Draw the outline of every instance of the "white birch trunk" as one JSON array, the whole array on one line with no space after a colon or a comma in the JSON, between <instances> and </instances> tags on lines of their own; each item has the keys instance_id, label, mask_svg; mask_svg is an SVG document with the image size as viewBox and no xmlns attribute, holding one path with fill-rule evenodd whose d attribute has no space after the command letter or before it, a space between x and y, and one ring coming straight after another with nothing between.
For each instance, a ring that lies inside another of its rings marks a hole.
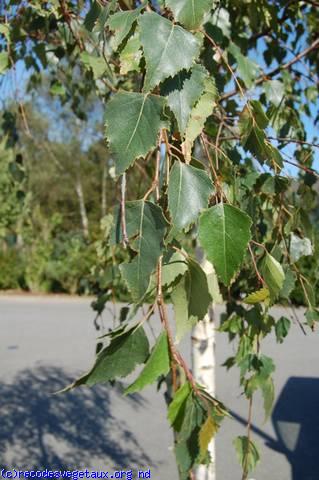
<instances>
[{"instance_id":1,"label":"white birch trunk","mask_svg":"<svg viewBox=\"0 0 319 480\"><path fill-rule=\"evenodd\" d=\"M194 328L192 334L192 364L194 377L199 384L203 385L212 396L215 396L215 329L213 313L213 304L209 312L202 321L198 322ZM208 448L212 462L209 466L201 465L196 469L195 480L216 480L216 471L215 462L216 458L215 447L215 440L213 439L210 443ZM212 265L204 259L201 263L203 269L207 274L212 273Z\"/></svg>"},{"instance_id":2,"label":"white birch trunk","mask_svg":"<svg viewBox=\"0 0 319 480\"><path fill-rule=\"evenodd\" d=\"M82 228L83 234L86 239L89 237L89 224L85 203L83 189L82 187L82 183L79 175L77 175L75 187L76 192L78 197L80 213L81 218Z\"/></svg>"}]
</instances>

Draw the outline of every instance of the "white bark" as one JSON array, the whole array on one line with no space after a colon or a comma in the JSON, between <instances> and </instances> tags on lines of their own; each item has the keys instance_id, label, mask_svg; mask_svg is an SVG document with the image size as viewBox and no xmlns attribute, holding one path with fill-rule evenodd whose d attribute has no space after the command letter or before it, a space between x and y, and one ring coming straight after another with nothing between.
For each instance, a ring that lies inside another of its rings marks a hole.
<instances>
[{"instance_id":1,"label":"white bark","mask_svg":"<svg viewBox=\"0 0 319 480\"><path fill-rule=\"evenodd\" d=\"M81 179L79 173L76 178L75 189L78 197L81 220L83 233L84 237L87 238L89 237L89 224L85 203L83 189Z\"/></svg>"},{"instance_id":2,"label":"white bark","mask_svg":"<svg viewBox=\"0 0 319 480\"><path fill-rule=\"evenodd\" d=\"M192 363L194 376L197 382L205 387L208 392L215 397L215 329L213 313L213 306L212 304L209 314L207 314L203 320L197 323L193 330L192 337ZM209 445L208 449L211 457L212 462L209 466L201 465L196 469L196 480L216 480L216 473L215 462L216 458L215 447L215 440L213 439ZM202 261L202 269L207 273L212 273L212 265L206 261Z\"/></svg>"}]
</instances>

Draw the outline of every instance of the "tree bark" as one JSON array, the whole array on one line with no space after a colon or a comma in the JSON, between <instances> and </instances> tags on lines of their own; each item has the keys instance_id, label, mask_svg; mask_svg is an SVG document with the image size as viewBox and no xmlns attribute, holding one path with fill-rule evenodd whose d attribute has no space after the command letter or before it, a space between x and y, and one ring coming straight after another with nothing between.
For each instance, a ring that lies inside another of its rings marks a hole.
<instances>
[{"instance_id":1,"label":"tree bark","mask_svg":"<svg viewBox=\"0 0 319 480\"><path fill-rule=\"evenodd\" d=\"M194 328L192 334L192 363L194 376L197 382L205 387L208 392L214 397L216 392L215 383L215 367L216 363L215 354L215 334L214 311L214 305L212 304L209 312L202 321L198 322ZM216 458L215 447L215 440L213 439L210 443L208 448L211 459L210 465L201 465L196 469L195 480L216 480L216 471L215 462ZM212 265L204 259L201 263L202 268L207 274L212 273Z\"/></svg>"}]
</instances>

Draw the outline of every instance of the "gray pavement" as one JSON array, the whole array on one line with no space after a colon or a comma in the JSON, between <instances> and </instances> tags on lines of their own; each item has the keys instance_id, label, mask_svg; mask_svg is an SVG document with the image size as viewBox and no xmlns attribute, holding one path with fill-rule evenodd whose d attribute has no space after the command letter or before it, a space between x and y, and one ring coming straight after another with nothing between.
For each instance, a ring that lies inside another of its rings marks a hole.
<instances>
[{"instance_id":1,"label":"gray pavement","mask_svg":"<svg viewBox=\"0 0 319 480\"><path fill-rule=\"evenodd\" d=\"M166 409L163 395L157 393L154 387L149 387L140 395L123 397L120 391L106 386L99 386L89 389L84 387L62 395L51 394L67 384L91 365L94 358L96 332L93 325L94 316L88 299L37 297L8 297L0 296L0 464L7 467L30 468L102 469L151 468L151 478L175 480L177 476L173 452L173 438L166 419ZM275 375L276 403L271 420L264 424L262 401L257 395L254 405L254 437L260 448L263 459L252 477L257 480L313 480L319 478L319 416L318 333L303 335L298 325L294 322L291 332L283 345L277 345L273 337L264 342L263 352L273 358L277 367ZM240 394L237 370L227 372L221 365L234 351L225 334L217 334L217 383L218 397L232 410L234 419L226 419L217 438L217 480L234 480L242 478L232 443L234 436L245 434L244 419L247 414L247 403ZM111 313L105 313L104 318L105 325L112 324ZM185 356L189 358L189 342L185 342L183 349ZM275 309L274 315L283 314L281 309ZM297 312L301 320L303 312Z\"/></svg>"}]
</instances>

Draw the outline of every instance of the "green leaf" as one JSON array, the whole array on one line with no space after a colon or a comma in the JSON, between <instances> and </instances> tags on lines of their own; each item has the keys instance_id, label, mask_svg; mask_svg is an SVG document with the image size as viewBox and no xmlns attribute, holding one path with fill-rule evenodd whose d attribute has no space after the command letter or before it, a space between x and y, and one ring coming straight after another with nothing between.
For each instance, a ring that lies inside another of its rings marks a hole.
<instances>
[{"instance_id":1,"label":"green leaf","mask_svg":"<svg viewBox=\"0 0 319 480\"><path fill-rule=\"evenodd\" d=\"M142 57L141 43L140 42L139 32L136 31L128 40L125 46L120 54L120 61L121 65L120 70L120 74L124 75L131 71L139 71L139 64Z\"/></svg>"},{"instance_id":2,"label":"green leaf","mask_svg":"<svg viewBox=\"0 0 319 480\"><path fill-rule=\"evenodd\" d=\"M186 333L190 331L198 321L195 317L189 317L188 306L188 298L185 283L185 279L183 279L174 289L171 295L172 302L174 307L174 313L176 328L176 342L179 343Z\"/></svg>"},{"instance_id":3,"label":"green leaf","mask_svg":"<svg viewBox=\"0 0 319 480\"><path fill-rule=\"evenodd\" d=\"M260 459L260 455L257 448L255 444L245 436L238 436L233 442L235 447L238 459L241 466L243 470L246 474L254 470L256 466Z\"/></svg>"},{"instance_id":4,"label":"green leaf","mask_svg":"<svg viewBox=\"0 0 319 480\"><path fill-rule=\"evenodd\" d=\"M208 76L208 73L205 68L199 65L195 65L192 69L190 78L186 78L179 88L174 90L168 95L167 100L168 105L174 114L178 125L179 130L182 136L184 136L192 110L195 105L203 93L205 86L205 80ZM178 75L176 81L182 82L181 75Z\"/></svg>"},{"instance_id":5,"label":"green leaf","mask_svg":"<svg viewBox=\"0 0 319 480\"><path fill-rule=\"evenodd\" d=\"M188 257L188 273L186 276L185 286L187 291L188 303L188 317L194 317L199 320L203 319L207 313L212 300L211 296L209 292L207 278L205 273L198 263L194 260Z\"/></svg>"},{"instance_id":6,"label":"green leaf","mask_svg":"<svg viewBox=\"0 0 319 480\"><path fill-rule=\"evenodd\" d=\"M262 263L261 272L270 292L270 296L273 301L278 297L279 293L283 286L285 275L282 267L278 261L271 255L266 251L266 255Z\"/></svg>"},{"instance_id":7,"label":"green leaf","mask_svg":"<svg viewBox=\"0 0 319 480\"><path fill-rule=\"evenodd\" d=\"M297 262L301 257L305 256L309 256L313 254L313 250L311 242L309 238L302 238L297 235L293 233L291 233L290 246L290 258L293 263Z\"/></svg>"},{"instance_id":8,"label":"green leaf","mask_svg":"<svg viewBox=\"0 0 319 480\"><path fill-rule=\"evenodd\" d=\"M168 77L173 76L181 70L190 68L200 52L200 43L199 39L179 26L154 12L150 13L146 12L139 19L141 31L141 42L143 46L144 54L146 62L146 73L144 85L144 91L150 91L161 82Z\"/></svg>"},{"instance_id":9,"label":"green leaf","mask_svg":"<svg viewBox=\"0 0 319 480\"><path fill-rule=\"evenodd\" d=\"M9 67L9 60L8 53L4 51L0 52L0 75L4 73Z\"/></svg>"},{"instance_id":10,"label":"green leaf","mask_svg":"<svg viewBox=\"0 0 319 480\"><path fill-rule=\"evenodd\" d=\"M146 386L153 383L162 375L166 376L170 368L169 353L168 340L166 331L162 333L158 338L156 343L152 350L151 354L144 368L139 376L134 383L129 386L125 391L126 394L134 393L141 390Z\"/></svg>"},{"instance_id":11,"label":"green leaf","mask_svg":"<svg viewBox=\"0 0 319 480\"><path fill-rule=\"evenodd\" d=\"M206 14L213 8L214 4L211 0L165 0L166 6L171 9L177 22L181 23L185 27L190 30L194 30L200 27L204 20Z\"/></svg>"},{"instance_id":12,"label":"green leaf","mask_svg":"<svg viewBox=\"0 0 319 480\"><path fill-rule=\"evenodd\" d=\"M178 161L174 163L173 167L170 173L168 192L168 201L169 209L172 219L173 225L177 228L181 230L185 228L191 223L196 222L199 212L203 209L207 207L209 197L213 192L213 186L209 177L205 171L193 167L185 164Z\"/></svg>"},{"instance_id":13,"label":"green leaf","mask_svg":"<svg viewBox=\"0 0 319 480\"><path fill-rule=\"evenodd\" d=\"M207 313L212 300L208 285L207 277L205 273L198 263L190 257L187 262L188 264L188 270L185 276L174 289L171 295L171 297L174 307L176 327L176 341L179 342L182 338L196 323L198 321L203 319Z\"/></svg>"},{"instance_id":14,"label":"green leaf","mask_svg":"<svg viewBox=\"0 0 319 480\"><path fill-rule=\"evenodd\" d=\"M94 385L98 383L103 383L119 377L125 377L135 369L136 365L144 363L149 353L149 342L142 327L135 327L112 338L110 344L101 351L98 355L94 366L89 372L81 377L66 389L67 390L84 384L90 386Z\"/></svg>"},{"instance_id":15,"label":"green leaf","mask_svg":"<svg viewBox=\"0 0 319 480\"><path fill-rule=\"evenodd\" d=\"M200 451L201 458L204 458L207 452L208 448L209 445L213 437L214 437L218 430L218 425L209 414L205 422L201 428L199 435L199 439Z\"/></svg>"},{"instance_id":16,"label":"green leaf","mask_svg":"<svg viewBox=\"0 0 319 480\"><path fill-rule=\"evenodd\" d=\"M237 71L240 77L244 82L247 87L250 88L253 86L254 82L260 73L260 69L258 65L246 56L242 54L239 47L232 42L231 42L228 48L228 50L235 59L237 63Z\"/></svg>"},{"instance_id":17,"label":"green leaf","mask_svg":"<svg viewBox=\"0 0 319 480\"><path fill-rule=\"evenodd\" d=\"M281 289L280 293L280 297L284 299L288 299L292 290L294 289L296 280L296 276L295 272L291 271L290 269L286 269L284 273L285 273L285 278L282 289Z\"/></svg>"},{"instance_id":18,"label":"green leaf","mask_svg":"<svg viewBox=\"0 0 319 480\"><path fill-rule=\"evenodd\" d=\"M201 133L205 125L207 118L212 114L218 93L214 82L210 79L205 82L205 91L192 111L185 133L185 140L182 145L182 149L184 153L187 162L189 163L191 160L191 155L194 142Z\"/></svg>"},{"instance_id":19,"label":"green leaf","mask_svg":"<svg viewBox=\"0 0 319 480\"><path fill-rule=\"evenodd\" d=\"M277 80L271 80L264 82L264 84L263 84L267 100L272 103L276 106L279 106L283 98L285 90L284 84L281 81Z\"/></svg>"},{"instance_id":20,"label":"green leaf","mask_svg":"<svg viewBox=\"0 0 319 480\"><path fill-rule=\"evenodd\" d=\"M95 24L101 13L102 9L98 2L94 0L88 12L85 17L83 24L86 29L91 32L94 28Z\"/></svg>"},{"instance_id":21,"label":"green leaf","mask_svg":"<svg viewBox=\"0 0 319 480\"><path fill-rule=\"evenodd\" d=\"M185 274L188 268L185 258L180 252L174 251L170 251L172 252L167 253L163 256L162 277L162 286L168 287L172 284L180 277Z\"/></svg>"},{"instance_id":22,"label":"green leaf","mask_svg":"<svg viewBox=\"0 0 319 480\"><path fill-rule=\"evenodd\" d=\"M253 304L260 303L266 301L269 297L270 293L268 289L267 288L263 288L259 290L248 295L243 301L247 304Z\"/></svg>"},{"instance_id":23,"label":"green leaf","mask_svg":"<svg viewBox=\"0 0 319 480\"><path fill-rule=\"evenodd\" d=\"M173 425L175 428L178 423L179 425L180 416L183 412L187 399L192 391L191 387L189 382L185 382L177 391L174 395L173 399L168 408L168 419L172 427Z\"/></svg>"},{"instance_id":24,"label":"green leaf","mask_svg":"<svg viewBox=\"0 0 319 480\"><path fill-rule=\"evenodd\" d=\"M79 55L83 63L88 67L92 69L93 75L95 80L103 76L107 68L107 66L103 58L94 56L89 54L88 52L83 52Z\"/></svg>"},{"instance_id":25,"label":"green leaf","mask_svg":"<svg viewBox=\"0 0 319 480\"><path fill-rule=\"evenodd\" d=\"M153 95L128 92L122 92L114 95L107 104L105 117L106 123L106 136L109 142L111 150L116 156L116 175L120 175L134 162L136 158L145 156L150 150L156 147L158 133L165 124L160 120L166 100L161 97Z\"/></svg>"},{"instance_id":26,"label":"green leaf","mask_svg":"<svg viewBox=\"0 0 319 480\"><path fill-rule=\"evenodd\" d=\"M291 321L287 318L283 316L276 322L275 326L275 330L277 342L282 343L284 339L288 334L291 326Z\"/></svg>"},{"instance_id":27,"label":"green leaf","mask_svg":"<svg viewBox=\"0 0 319 480\"><path fill-rule=\"evenodd\" d=\"M117 50L121 44L128 35L134 23L137 19L141 11L141 7L131 11L123 11L115 13L109 17L109 19L106 24L109 28L114 34L111 45L112 45L113 50Z\"/></svg>"},{"instance_id":28,"label":"green leaf","mask_svg":"<svg viewBox=\"0 0 319 480\"><path fill-rule=\"evenodd\" d=\"M265 422L267 421L271 414L274 403L275 397L275 392L273 380L270 376L268 379L261 383L261 391L263 396L264 404L265 418Z\"/></svg>"},{"instance_id":29,"label":"green leaf","mask_svg":"<svg viewBox=\"0 0 319 480\"><path fill-rule=\"evenodd\" d=\"M240 116L239 125L241 140L241 142L245 150L248 151L257 158L262 165L266 161L272 168L281 169L283 165L283 160L277 148L274 147L269 141L263 129L267 127L269 120L265 114L259 101L251 101L244 108Z\"/></svg>"},{"instance_id":30,"label":"green leaf","mask_svg":"<svg viewBox=\"0 0 319 480\"><path fill-rule=\"evenodd\" d=\"M310 328L314 328L315 324L315 322L319 322L319 312L317 309L309 308L305 314L306 319L308 324Z\"/></svg>"},{"instance_id":31,"label":"green leaf","mask_svg":"<svg viewBox=\"0 0 319 480\"><path fill-rule=\"evenodd\" d=\"M245 213L232 205L220 203L201 214L199 225L199 240L201 245L206 253L207 258L213 265L218 276L225 285L229 285L236 274L243 260L251 236L250 229L252 222L249 216Z\"/></svg>"},{"instance_id":32,"label":"green leaf","mask_svg":"<svg viewBox=\"0 0 319 480\"><path fill-rule=\"evenodd\" d=\"M125 281L132 295L134 302L139 303L144 296L149 286L151 275L157 264L159 258L162 252L163 242L167 224L160 207L148 201L140 200L126 203L125 212L126 225L128 238L135 238L131 246L137 253L131 263L120 265L120 270ZM110 239L111 243L120 243L122 240L121 215L119 210L116 216L116 224Z\"/></svg>"}]
</instances>

